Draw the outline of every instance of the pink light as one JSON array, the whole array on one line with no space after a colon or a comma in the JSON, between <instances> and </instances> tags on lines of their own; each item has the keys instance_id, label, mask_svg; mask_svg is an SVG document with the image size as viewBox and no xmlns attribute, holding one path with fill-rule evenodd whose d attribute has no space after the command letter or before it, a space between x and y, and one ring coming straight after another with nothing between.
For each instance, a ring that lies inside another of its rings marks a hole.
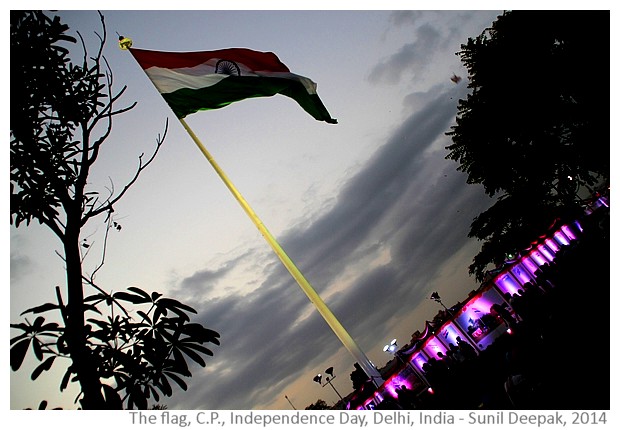
<instances>
[{"instance_id":1,"label":"pink light","mask_svg":"<svg viewBox=\"0 0 620 430\"><path fill-rule=\"evenodd\" d=\"M543 265L548 262L538 249L534 249L529 255L529 256L539 267Z\"/></svg>"},{"instance_id":2,"label":"pink light","mask_svg":"<svg viewBox=\"0 0 620 430\"><path fill-rule=\"evenodd\" d=\"M554 233L554 237L555 241L561 245L569 245L570 241L570 239L564 234L562 230L559 230Z\"/></svg>"},{"instance_id":3,"label":"pink light","mask_svg":"<svg viewBox=\"0 0 620 430\"><path fill-rule=\"evenodd\" d=\"M502 272L499 276L495 278L494 282L503 294L507 293L514 294L522 287L509 272ZM525 276L525 282L529 281L530 277L521 269L517 268L517 271L521 274Z\"/></svg>"},{"instance_id":4,"label":"pink light","mask_svg":"<svg viewBox=\"0 0 620 430\"><path fill-rule=\"evenodd\" d=\"M448 322L441 328L440 335L440 339L447 347L451 343L455 345L457 344L456 338L459 336L463 337L463 335L453 322Z\"/></svg>"},{"instance_id":5,"label":"pink light","mask_svg":"<svg viewBox=\"0 0 620 430\"><path fill-rule=\"evenodd\" d=\"M445 346L434 336L431 336L426 342L424 347L424 351L428 356L433 357L437 359L440 359L438 355L439 352L445 354L447 350Z\"/></svg>"},{"instance_id":6,"label":"pink light","mask_svg":"<svg viewBox=\"0 0 620 430\"><path fill-rule=\"evenodd\" d=\"M517 279L521 285L523 285L531 281L533 277L524 264L520 263L515 263L511 268L511 272Z\"/></svg>"},{"instance_id":7,"label":"pink light","mask_svg":"<svg viewBox=\"0 0 620 430\"><path fill-rule=\"evenodd\" d=\"M398 396L397 390L402 386L404 386L408 389L411 389L411 385L407 379L402 377L398 374L393 376L389 379L385 385L386 389L392 397L397 398Z\"/></svg>"},{"instance_id":8,"label":"pink light","mask_svg":"<svg viewBox=\"0 0 620 430\"><path fill-rule=\"evenodd\" d=\"M434 389L433 391L432 387L429 387L427 391L431 394L434 394Z\"/></svg>"},{"instance_id":9,"label":"pink light","mask_svg":"<svg viewBox=\"0 0 620 430\"><path fill-rule=\"evenodd\" d=\"M528 256L523 256L521 260L522 264L526 267L529 272L533 274L534 273L538 270L538 265Z\"/></svg>"},{"instance_id":10,"label":"pink light","mask_svg":"<svg viewBox=\"0 0 620 430\"><path fill-rule=\"evenodd\" d=\"M561 227L561 231L571 240L576 240L577 238L577 236L576 235L568 225L565 225Z\"/></svg>"},{"instance_id":11,"label":"pink light","mask_svg":"<svg viewBox=\"0 0 620 430\"><path fill-rule=\"evenodd\" d=\"M513 329L509 328L507 329L507 333L511 335L512 334L512 330Z\"/></svg>"},{"instance_id":12,"label":"pink light","mask_svg":"<svg viewBox=\"0 0 620 430\"><path fill-rule=\"evenodd\" d=\"M555 253L557 253L558 252L560 248L558 244L552 239L551 238L547 238L545 241L545 245L549 248Z\"/></svg>"},{"instance_id":13,"label":"pink light","mask_svg":"<svg viewBox=\"0 0 620 430\"><path fill-rule=\"evenodd\" d=\"M503 305L505 302L500 292L491 287L480 295L473 298L464 306L455 321L460 329L472 340L462 337L480 350L484 349L488 346L493 343L495 339L506 331L507 327L495 314L491 312L491 308L494 304Z\"/></svg>"},{"instance_id":14,"label":"pink light","mask_svg":"<svg viewBox=\"0 0 620 430\"><path fill-rule=\"evenodd\" d=\"M537 248L544 256L548 261L553 261L554 257L554 253L546 246L544 244L540 244Z\"/></svg>"},{"instance_id":15,"label":"pink light","mask_svg":"<svg viewBox=\"0 0 620 430\"><path fill-rule=\"evenodd\" d=\"M423 369L423 365L428 362L427 358L420 352L416 352L412 357L412 361L421 372Z\"/></svg>"}]
</instances>

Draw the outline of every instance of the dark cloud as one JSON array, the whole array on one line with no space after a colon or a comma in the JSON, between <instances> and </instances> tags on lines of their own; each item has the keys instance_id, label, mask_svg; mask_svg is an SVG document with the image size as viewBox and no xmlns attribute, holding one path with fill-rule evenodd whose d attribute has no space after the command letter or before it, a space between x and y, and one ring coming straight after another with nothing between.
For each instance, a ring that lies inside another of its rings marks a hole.
<instances>
[{"instance_id":1,"label":"dark cloud","mask_svg":"<svg viewBox=\"0 0 620 430\"><path fill-rule=\"evenodd\" d=\"M404 10L396 11L391 14L390 19L390 23L398 27L405 25L414 24L423 16L423 11Z\"/></svg>"},{"instance_id":2,"label":"dark cloud","mask_svg":"<svg viewBox=\"0 0 620 430\"><path fill-rule=\"evenodd\" d=\"M424 24L415 31L414 42L406 44L397 52L373 68L368 78L370 82L375 83L381 82L385 83L394 84L400 82L403 74L418 74L422 72L429 66L434 55L438 52L437 48L441 40L441 34L436 28L429 24Z\"/></svg>"},{"instance_id":3,"label":"dark cloud","mask_svg":"<svg viewBox=\"0 0 620 430\"><path fill-rule=\"evenodd\" d=\"M456 97L460 89L453 88L447 93L438 95L420 111L409 117L363 168L344 185L335 206L309 228L302 232L290 231L284 239L285 247L292 258L307 272L320 279L324 284L342 271L352 257L351 251L357 249L374 231L375 227L391 213L392 209L415 199L427 188L428 171L437 171L434 166L429 165L425 152L437 138L443 136L456 112L451 97ZM413 213L406 213L400 222L408 222ZM436 162L446 165L443 155ZM398 229L397 224L387 228Z\"/></svg>"},{"instance_id":4,"label":"dark cloud","mask_svg":"<svg viewBox=\"0 0 620 430\"><path fill-rule=\"evenodd\" d=\"M181 280L173 289L173 295L179 296L180 295L188 298L207 297L213 290L216 283L227 275L239 263L244 260L251 251L247 251L243 254L227 261L219 268L215 270L207 269L200 270L191 275Z\"/></svg>"},{"instance_id":5,"label":"dark cloud","mask_svg":"<svg viewBox=\"0 0 620 430\"><path fill-rule=\"evenodd\" d=\"M441 264L464 246L468 226L474 214L486 201L478 188L466 185L464 176L456 172L456 166L445 159L446 133L455 115L455 100L463 89L452 86L448 91L432 90L431 101L407 119L377 151L370 161L344 184L334 207L309 226L291 229L281 239L282 245L319 292L332 283L348 268L354 267L361 255L369 254L383 246L390 250L391 261L373 269L360 270L353 286L330 297L330 305L343 324L359 342L370 342L394 310L390 305L379 305L387 300L401 311L414 308L424 297L424 288L435 275ZM261 256L258 264L271 269L261 287L245 295L237 294L192 304L202 312L200 318L203 323L221 333L222 346L215 348L215 356L206 370L196 369L190 395L179 394L173 399L184 408L247 409L273 398L302 372L340 348L338 340L316 312L308 312L311 304L282 265L273 265L274 256ZM217 278L232 268L240 258L215 271L200 271L179 283L191 289ZM255 258L254 253L246 253L242 258Z\"/></svg>"}]
</instances>

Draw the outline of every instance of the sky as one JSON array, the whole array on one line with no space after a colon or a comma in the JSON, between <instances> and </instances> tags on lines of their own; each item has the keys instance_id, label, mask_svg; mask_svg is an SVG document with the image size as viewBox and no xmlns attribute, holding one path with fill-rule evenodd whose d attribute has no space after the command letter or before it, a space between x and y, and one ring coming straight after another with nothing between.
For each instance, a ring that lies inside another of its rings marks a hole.
<instances>
[{"instance_id":1,"label":"sky","mask_svg":"<svg viewBox=\"0 0 620 430\"><path fill-rule=\"evenodd\" d=\"M116 207L114 217L123 230L110 232L103 269L97 273L97 282L107 290L120 291L131 285L171 296L197 309L195 320L220 333L221 346L215 346L205 368L193 366L189 389L159 401L170 409L302 409L321 398L331 405L339 399L334 391L311 380L332 365L336 375L333 384L341 395L349 394L354 361L288 273L130 55L116 47L117 33L133 39L134 47L166 51L186 51L241 47L274 52L292 71L318 82L318 94L338 125L316 121L289 98L278 96L243 101L215 111L200 112L186 117L187 122L370 360L380 368L391 358L382 347L395 337L402 346L441 308L428 297L434 290L451 306L479 286L466 270L481 244L466 237L473 218L493 203L479 186L469 185L455 162L445 159L450 141L445 134L455 122L458 100L467 94L467 74L457 55L460 45L489 27L502 10L365 10L110 10L103 10L108 36L104 53L114 74L114 88L128 87L117 108L137 101L136 107L117 119L89 181L95 190L120 189L134 174L141 153L151 153L167 119L170 127L159 155ZM44 228L34 224L10 229L10 320L17 323L23 310L54 299L54 285L64 285L60 241ZM34 408L44 398L54 407L74 408L75 388L60 396L57 388L64 370L59 366L33 382L28 378L35 362L29 357L20 371L10 374L11 409ZM97 12L72 8L57 11L73 32L80 31L89 49L95 49L100 28ZM83 267L90 273L99 262L104 228L103 217L86 225L82 236L92 247ZM464 79L456 85L449 79L454 73Z\"/></svg>"}]
</instances>

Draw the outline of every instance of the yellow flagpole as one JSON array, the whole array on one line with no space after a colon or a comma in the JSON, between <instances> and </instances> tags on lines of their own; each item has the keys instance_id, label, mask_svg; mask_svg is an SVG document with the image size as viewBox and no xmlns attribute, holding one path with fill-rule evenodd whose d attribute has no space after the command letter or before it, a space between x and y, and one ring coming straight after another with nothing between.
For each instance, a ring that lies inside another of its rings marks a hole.
<instances>
[{"instance_id":1,"label":"yellow flagpole","mask_svg":"<svg viewBox=\"0 0 620 430\"><path fill-rule=\"evenodd\" d=\"M263 223L245 199L240 193L217 163L209 152L183 118L179 118L179 120L192 139L239 203L293 277L336 335L377 387L383 383L382 377L374 366L311 285Z\"/></svg>"},{"instance_id":2,"label":"yellow flagpole","mask_svg":"<svg viewBox=\"0 0 620 430\"><path fill-rule=\"evenodd\" d=\"M282 248L275 238L269 231L245 199L236 188L183 118L178 119L192 139L242 207L293 277L336 335L376 386L379 387L383 382L381 375L320 297L311 285ZM131 39L119 35L119 47L123 50L129 50L133 44Z\"/></svg>"}]
</instances>

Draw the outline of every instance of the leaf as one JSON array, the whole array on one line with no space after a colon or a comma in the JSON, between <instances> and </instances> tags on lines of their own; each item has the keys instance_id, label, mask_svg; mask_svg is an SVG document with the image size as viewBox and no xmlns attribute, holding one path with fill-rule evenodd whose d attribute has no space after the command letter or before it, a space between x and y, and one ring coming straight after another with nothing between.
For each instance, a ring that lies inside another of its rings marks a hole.
<instances>
[{"instance_id":1,"label":"leaf","mask_svg":"<svg viewBox=\"0 0 620 430\"><path fill-rule=\"evenodd\" d=\"M190 348L184 347L179 347L179 350L182 352L194 361L203 367L207 366L203 358L197 353Z\"/></svg>"},{"instance_id":2,"label":"leaf","mask_svg":"<svg viewBox=\"0 0 620 430\"><path fill-rule=\"evenodd\" d=\"M136 304L150 303L151 302L150 297L144 298L144 297L140 295L132 294L125 292L118 292L114 294L114 298L120 300L127 301Z\"/></svg>"},{"instance_id":3,"label":"leaf","mask_svg":"<svg viewBox=\"0 0 620 430\"><path fill-rule=\"evenodd\" d=\"M162 315L165 317L166 315L167 317L167 311L166 309L162 307L156 306L154 312L153 317L153 321L156 325Z\"/></svg>"},{"instance_id":4,"label":"leaf","mask_svg":"<svg viewBox=\"0 0 620 430\"><path fill-rule=\"evenodd\" d=\"M85 298L84 300L85 304L86 302L95 301L102 301L109 297L105 294L101 293L96 293Z\"/></svg>"},{"instance_id":5,"label":"leaf","mask_svg":"<svg viewBox=\"0 0 620 430\"><path fill-rule=\"evenodd\" d=\"M153 324L151 320L148 315L144 312L140 310L138 310L137 313L139 315L145 320L147 321L149 325L151 325Z\"/></svg>"},{"instance_id":6,"label":"leaf","mask_svg":"<svg viewBox=\"0 0 620 430\"><path fill-rule=\"evenodd\" d=\"M182 309L195 314L198 312L191 307L180 302L174 299L168 298L161 298L157 303L158 305L163 306L171 310L181 317L186 315L178 309Z\"/></svg>"},{"instance_id":7,"label":"leaf","mask_svg":"<svg viewBox=\"0 0 620 430\"><path fill-rule=\"evenodd\" d=\"M172 389L165 374L161 374L160 380L159 384L156 385L160 387L161 392L166 396L171 396L172 394Z\"/></svg>"},{"instance_id":8,"label":"leaf","mask_svg":"<svg viewBox=\"0 0 620 430\"><path fill-rule=\"evenodd\" d=\"M27 337L27 339L22 340L14 345L13 346L10 351L10 362L12 370L16 371L20 368L23 361L30 345L31 339Z\"/></svg>"},{"instance_id":9,"label":"leaf","mask_svg":"<svg viewBox=\"0 0 620 430\"><path fill-rule=\"evenodd\" d=\"M137 287L133 286L127 288L128 290L138 294L142 296L146 299L150 300L151 299L150 295L143 290Z\"/></svg>"},{"instance_id":10,"label":"leaf","mask_svg":"<svg viewBox=\"0 0 620 430\"><path fill-rule=\"evenodd\" d=\"M186 341L183 341L182 344L183 348L190 348L194 350L196 350L204 354L211 356L213 356L213 355L212 351L200 344L194 343L195 342L190 343Z\"/></svg>"},{"instance_id":11,"label":"leaf","mask_svg":"<svg viewBox=\"0 0 620 430\"><path fill-rule=\"evenodd\" d=\"M19 315L23 315L28 313L32 313L36 314L60 308L58 304L50 303L45 303L45 304L25 310Z\"/></svg>"},{"instance_id":12,"label":"leaf","mask_svg":"<svg viewBox=\"0 0 620 430\"><path fill-rule=\"evenodd\" d=\"M170 372L166 372L167 375L172 379L185 391L187 390L187 385L183 380L182 378L175 374Z\"/></svg>"},{"instance_id":13,"label":"leaf","mask_svg":"<svg viewBox=\"0 0 620 430\"><path fill-rule=\"evenodd\" d=\"M148 388L152 394L155 401L159 401L160 398L159 395L156 390L153 386L149 385Z\"/></svg>"},{"instance_id":14,"label":"leaf","mask_svg":"<svg viewBox=\"0 0 620 430\"><path fill-rule=\"evenodd\" d=\"M32 344L35 357L40 361L44 360L43 359L43 353L41 347L41 342L36 338L34 338Z\"/></svg>"},{"instance_id":15,"label":"leaf","mask_svg":"<svg viewBox=\"0 0 620 430\"><path fill-rule=\"evenodd\" d=\"M69 382L70 376L71 378L72 373L70 369L67 369L62 379L60 387L60 392L63 392L67 387Z\"/></svg>"},{"instance_id":16,"label":"leaf","mask_svg":"<svg viewBox=\"0 0 620 430\"><path fill-rule=\"evenodd\" d=\"M29 334L27 333L22 333L22 334L12 338L11 339L10 341L11 345L29 336ZM11 326L13 326L12 324Z\"/></svg>"},{"instance_id":17,"label":"leaf","mask_svg":"<svg viewBox=\"0 0 620 430\"><path fill-rule=\"evenodd\" d=\"M52 323L48 323L44 325L41 326L39 330L40 332L49 331L62 331L64 330L59 330L59 326L57 323L53 322ZM50 333L46 333L46 335L51 335Z\"/></svg>"},{"instance_id":18,"label":"leaf","mask_svg":"<svg viewBox=\"0 0 620 430\"><path fill-rule=\"evenodd\" d=\"M33 381L37 379L43 371L46 371L50 369L53 363L56 358L56 356L51 356L46 360L38 366L34 370L31 375L31 378Z\"/></svg>"},{"instance_id":19,"label":"leaf","mask_svg":"<svg viewBox=\"0 0 620 430\"><path fill-rule=\"evenodd\" d=\"M32 325L32 328L37 330L35 331L39 331L43 324L43 323L45 320L45 318L41 316L40 316L38 317L37 317Z\"/></svg>"},{"instance_id":20,"label":"leaf","mask_svg":"<svg viewBox=\"0 0 620 430\"><path fill-rule=\"evenodd\" d=\"M190 372L186 361L182 352L178 348L174 348L172 352L173 352L174 359L173 363L174 371L184 376L191 376L191 372Z\"/></svg>"}]
</instances>

